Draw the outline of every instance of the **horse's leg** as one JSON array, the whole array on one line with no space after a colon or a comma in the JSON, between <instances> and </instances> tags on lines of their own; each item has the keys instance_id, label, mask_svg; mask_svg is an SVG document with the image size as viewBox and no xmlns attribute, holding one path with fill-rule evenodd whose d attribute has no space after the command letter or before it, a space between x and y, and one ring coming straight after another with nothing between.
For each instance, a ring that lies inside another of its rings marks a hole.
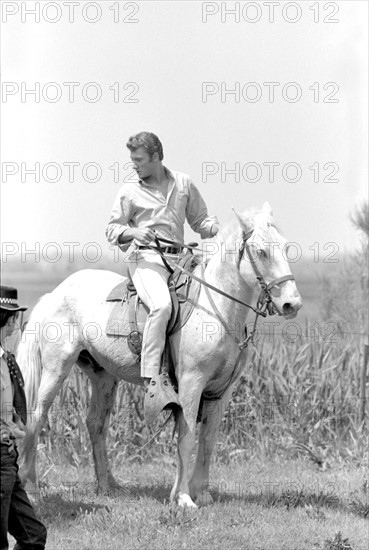
<instances>
[{"instance_id":1,"label":"horse's leg","mask_svg":"<svg viewBox=\"0 0 369 550\"><path fill-rule=\"evenodd\" d=\"M197 506L192 500L189 493L189 473L190 461L195 441L195 429L190 430L183 414L182 410L178 410L176 419L178 432L178 447L177 470L175 482L170 495L171 502L177 503L181 507L197 508Z\"/></svg>"},{"instance_id":2,"label":"horse's leg","mask_svg":"<svg viewBox=\"0 0 369 550\"><path fill-rule=\"evenodd\" d=\"M115 400L118 383L117 378L112 376L99 366L92 368L84 369L91 381L92 385L92 394L86 422L91 439L96 476L98 484L98 493L110 493L115 491L121 489L120 485L116 482L110 470L107 453L106 442L107 432L109 424L111 411Z\"/></svg>"},{"instance_id":3,"label":"horse's leg","mask_svg":"<svg viewBox=\"0 0 369 550\"><path fill-rule=\"evenodd\" d=\"M28 413L27 431L26 435L20 446L20 452L22 464L20 472L20 476L24 484L28 484L27 490L30 494L37 493L36 458L36 454L38 438L44 423L47 418L48 412L57 394L75 362L78 351L68 355L62 347L54 343L49 343L44 348L41 359L43 367L40 384L37 397L36 408Z\"/></svg>"},{"instance_id":4,"label":"horse's leg","mask_svg":"<svg viewBox=\"0 0 369 550\"><path fill-rule=\"evenodd\" d=\"M181 507L186 507L197 508L197 506L190 497L189 484L191 455L195 444L196 422L197 411L198 411L202 390L199 385L191 384L190 380L185 381L183 379L180 383L180 400L183 407L176 412L176 421L178 433L178 447L177 472L175 482L171 492L171 501L176 503ZM186 416L189 423L187 422L183 411L186 411Z\"/></svg>"},{"instance_id":5,"label":"horse's leg","mask_svg":"<svg viewBox=\"0 0 369 550\"><path fill-rule=\"evenodd\" d=\"M209 471L211 455L218 437L219 427L231 394L231 388L224 393L221 399L212 401L205 400L203 404L200 430L199 435L197 458L189 484L190 494L195 503L203 505L207 504L211 504L213 500L209 492Z\"/></svg>"}]
</instances>

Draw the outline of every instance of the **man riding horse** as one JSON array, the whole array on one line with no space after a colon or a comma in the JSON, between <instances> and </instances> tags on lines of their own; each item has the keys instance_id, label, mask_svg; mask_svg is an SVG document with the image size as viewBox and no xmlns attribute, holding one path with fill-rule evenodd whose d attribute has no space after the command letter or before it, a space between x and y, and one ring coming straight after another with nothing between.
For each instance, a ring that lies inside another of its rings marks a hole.
<instances>
[{"instance_id":1,"label":"man riding horse","mask_svg":"<svg viewBox=\"0 0 369 550\"><path fill-rule=\"evenodd\" d=\"M127 145L138 179L124 183L117 195L106 230L106 235L109 242L120 247L126 253L124 261L129 262L128 272L139 297L149 310L143 334L141 357L141 374L146 392L145 401L145 411L148 417L154 418L166 404L178 403L177 395L167 374L160 374L161 363L166 339L166 329L171 313L171 301L168 283L170 272L162 257L176 261L183 248L176 243L184 243L184 224L186 219L193 230L205 238L213 237L218 233L219 225L217 218L208 214L206 205L198 189L187 175L169 170L162 163L164 157L162 144L155 134L147 132L141 132L129 138ZM158 248L158 237L177 244Z\"/></svg>"}]
</instances>

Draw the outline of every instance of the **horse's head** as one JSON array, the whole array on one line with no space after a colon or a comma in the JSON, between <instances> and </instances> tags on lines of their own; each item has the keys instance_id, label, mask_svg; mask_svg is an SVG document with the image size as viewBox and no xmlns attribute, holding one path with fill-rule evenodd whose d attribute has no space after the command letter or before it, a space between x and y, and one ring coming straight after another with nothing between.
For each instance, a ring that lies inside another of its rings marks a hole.
<instances>
[{"instance_id":1,"label":"horse's head","mask_svg":"<svg viewBox=\"0 0 369 550\"><path fill-rule=\"evenodd\" d=\"M268 308L270 313L275 312L287 319L293 319L303 304L293 276L291 272L287 256L288 246L287 240L281 236L274 223L272 210L269 204L265 203L260 211L251 213L241 214L235 212L241 228L242 240L238 261L238 267L243 278L250 284L259 284L264 291L261 295L261 299L267 301L269 296L271 300Z\"/></svg>"}]
</instances>

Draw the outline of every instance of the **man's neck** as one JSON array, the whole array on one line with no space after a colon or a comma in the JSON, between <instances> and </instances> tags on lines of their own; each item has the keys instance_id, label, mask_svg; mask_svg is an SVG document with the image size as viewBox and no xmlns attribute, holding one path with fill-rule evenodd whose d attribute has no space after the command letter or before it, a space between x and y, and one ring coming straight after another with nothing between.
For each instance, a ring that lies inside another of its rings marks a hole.
<instances>
[{"instance_id":1,"label":"man's neck","mask_svg":"<svg viewBox=\"0 0 369 550\"><path fill-rule=\"evenodd\" d=\"M168 178L166 170L164 166L160 165L157 170L144 180L146 184L153 185L156 187L166 187L168 182Z\"/></svg>"}]
</instances>

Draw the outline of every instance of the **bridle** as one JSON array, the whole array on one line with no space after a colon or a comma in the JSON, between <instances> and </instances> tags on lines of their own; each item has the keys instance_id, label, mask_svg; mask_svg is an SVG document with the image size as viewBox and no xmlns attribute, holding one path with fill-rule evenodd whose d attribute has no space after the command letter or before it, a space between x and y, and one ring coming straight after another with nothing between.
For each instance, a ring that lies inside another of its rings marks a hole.
<instances>
[{"instance_id":1,"label":"bridle","mask_svg":"<svg viewBox=\"0 0 369 550\"><path fill-rule=\"evenodd\" d=\"M240 349L244 349L248 344L250 340L253 343L253 338L256 331L258 319L259 316L266 317L268 311L269 315L275 315L276 310L270 290L276 286L289 280L295 280L295 277L291 274L277 278L268 283L265 280L259 269L252 253L250 245L248 241L255 229L243 234L242 245L240 249L237 266L240 271L240 265L246 250L247 254L261 288L261 290L256 305L256 314L254 322L253 329L250 334L244 341L239 344Z\"/></svg>"},{"instance_id":2,"label":"bridle","mask_svg":"<svg viewBox=\"0 0 369 550\"><path fill-rule=\"evenodd\" d=\"M273 280L269 283L266 282L259 269L252 253L248 240L252 235L254 230L252 230L243 236L242 246L240 249L238 263L238 269L240 269L240 264L246 250L248 257L261 287L261 291L257 301L257 309L263 311L268 310L269 315L275 314L274 306L271 294L270 292L273 287L289 280L295 280L295 277L291 274L280 277Z\"/></svg>"},{"instance_id":3,"label":"bridle","mask_svg":"<svg viewBox=\"0 0 369 550\"><path fill-rule=\"evenodd\" d=\"M245 339L239 343L240 350L246 348L250 342L254 344L253 339L257 328L257 324L259 316L266 317L268 312L271 316L277 312L271 294L271 289L276 286L289 280L295 280L295 277L291 274L277 278L268 283L265 280L259 269L251 251L251 247L248 241L255 229L253 229L243 235L242 245L240 249L237 264L238 271L240 269L240 265L246 250L247 254L261 288L261 290L256 304L256 308L237 298L217 288L176 263L176 267L185 274L201 284L222 295L253 310L255 314L255 318L253 328L249 335L247 335L247 329L245 325ZM202 252L202 250L191 244L183 244L159 237L155 238L156 247L149 246L149 248L157 251L160 255L164 264L172 274L173 270L166 259L160 244L162 242L191 250L198 250Z\"/></svg>"}]
</instances>

